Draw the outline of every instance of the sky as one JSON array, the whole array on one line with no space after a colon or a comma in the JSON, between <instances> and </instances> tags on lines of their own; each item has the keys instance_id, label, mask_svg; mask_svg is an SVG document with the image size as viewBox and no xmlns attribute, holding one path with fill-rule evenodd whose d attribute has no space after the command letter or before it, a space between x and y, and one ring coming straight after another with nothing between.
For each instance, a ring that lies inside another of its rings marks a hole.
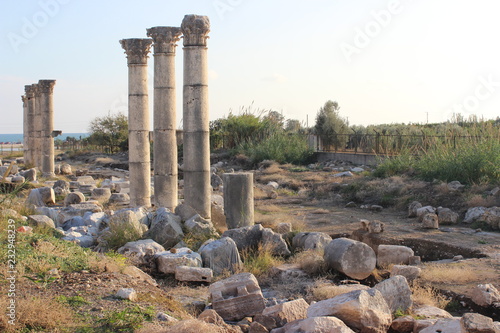
<instances>
[{"instance_id":1,"label":"sky","mask_svg":"<svg viewBox=\"0 0 500 333\"><path fill-rule=\"evenodd\" d=\"M0 133L22 133L23 124L21 96L24 92L24 85L35 83L40 79L57 79L54 94L55 128L67 133L86 132L92 119L112 113L127 113L128 74L126 56L119 43L123 38L146 38L146 29L155 26L180 26L185 14L208 15L211 23L208 46L210 120L214 120L245 109L279 111L288 119L296 119L313 127L317 112L329 99L339 102L341 116L347 118L351 126L388 123L430 123L447 121L456 113L493 119L500 115L500 44L498 40L500 3L496 0L251 0L100 0L0 0ZM178 125L182 128L182 39L177 48L176 65ZM149 58L150 113L153 118L153 57Z\"/></svg>"}]
</instances>

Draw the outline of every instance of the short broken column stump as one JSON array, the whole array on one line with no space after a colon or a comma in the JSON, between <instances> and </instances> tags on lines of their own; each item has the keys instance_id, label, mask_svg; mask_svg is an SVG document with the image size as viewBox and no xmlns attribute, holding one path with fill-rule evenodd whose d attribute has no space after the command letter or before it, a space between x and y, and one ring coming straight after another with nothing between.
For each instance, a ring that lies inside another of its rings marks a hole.
<instances>
[{"instance_id":1,"label":"short broken column stump","mask_svg":"<svg viewBox=\"0 0 500 333\"><path fill-rule=\"evenodd\" d=\"M229 320L233 321L240 320L245 317L252 316L259 314L265 309L265 302L258 282L254 275L250 273L240 273L223 280L216 282L209 287L209 291L211 296L213 309L225 320Z\"/></svg>"}]
</instances>

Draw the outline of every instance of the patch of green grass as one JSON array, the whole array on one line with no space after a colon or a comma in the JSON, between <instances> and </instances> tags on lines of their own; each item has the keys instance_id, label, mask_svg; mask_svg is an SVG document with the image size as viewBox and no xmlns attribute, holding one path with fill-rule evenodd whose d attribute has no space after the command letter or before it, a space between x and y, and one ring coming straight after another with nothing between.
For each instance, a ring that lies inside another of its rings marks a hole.
<instances>
[{"instance_id":1,"label":"patch of green grass","mask_svg":"<svg viewBox=\"0 0 500 333\"><path fill-rule=\"evenodd\" d=\"M155 311L154 307L150 306L145 308L135 305L120 311L110 311L105 314L104 318L100 319L98 322L100 326L98 332L133 332L141 327L145 321L151 321L154 319Z\"/></svg>"},{"instance_id":2,"label":"patch of green grass","mask_svg":"<svg viewBox=\"0 0 500 333\"><path fill-rule=\"evenodd\" d=\"M91 303L81 296L69 296L61 295L56 298L57 301L63 303L67 304L73 307L79 307L88 304L90 304Z\"/></svg>"},{"instance_id":3,"label":"patch of green grass","mask_svg":"<svg viewBox=\"0 0 500 333\"><path fill-rule=\"evenodd\" d=\"M242 251L243 270L247 272L251 273L257 277L265 276L269 271L272 267L279 265L282 261L280 259L272 255L272 248L260 245L259 245L258 249L254 250L249 249Z\"/></svg>"}]
</instances>

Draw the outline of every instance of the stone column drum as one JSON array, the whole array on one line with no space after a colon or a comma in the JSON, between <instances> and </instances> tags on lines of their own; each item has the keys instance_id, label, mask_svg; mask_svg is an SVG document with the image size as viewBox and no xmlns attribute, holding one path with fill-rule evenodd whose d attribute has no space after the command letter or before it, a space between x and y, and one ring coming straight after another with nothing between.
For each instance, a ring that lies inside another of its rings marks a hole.
<instances>
[{"instance_id":1,"label":"stone column drum","mask_svg":"<svg viewBox=\"0 0 500 333\"><path fill-rule=\"evenodd\" d=\"M148 55L152 43L152 39L125 39L119 41L127 56L129 81L128 88L129 93L128 106L129 156L130 186L130 207L151 206L151 173L150 150L149 131L150 127L149 120L148 95L148 82L147 63Z\"/></svg>"},{"instance_id":2,"label":"stone column drum","mask_svg":"<svg viewBox=\"0 0 500 333\"><path fill-rule=\"evenodd\" d=\"M253 181L253 173L228 173L223 175L224 210L226 217L226 222L228 229L232 229L254 225L254 204Z\"/></svg>"},{"instance_id":3,"label":"stone column drum","mask_svg":"<svg viewBox=\"0 0 500 333\"><path fill-rule=\"evenodd\" d=\"M29 158L28 156L29 154L29 149L28 140L29 142L28 135L28 124L27 120L28 116L28 99L26 95L21 95L21 97L23 104L23 152L23 156L25 163L28 163L26 162Z\"/></svg>"},{"instance_id":4,"label":"stone column drum","mask_svg":"<svg viewBox=\"0 0 500 333\"><path fill-rule=\"evenodd\" d=\"M53 95L53 91L56 80L39 80L38 87L40 94L40 98L39 102L40 106L40 117L42 125L41 134L41 169L43 177L55 177L54 144L54 139L52 135L54 128L54 118Z\"/></svg>"},{"instance_id":5,"label":"stone column drum","mask_svg":"<svg viewBox=\"0 0 500 333\"><path fill-rule=\"evenodd\" d=\"M210 219L211 215L211 194L212 190L210 182L210 162L209 129L208 84L207 42L210 25L208 17L196 15L185 15L181 27L183 35L184 55L183 117L183 150L184 195L185 203L195 209L203 218Z\"/></svg>"},{"instance_id":6,"label":"stone column drum","mask_svg":"<svg viewBox=\"0 0 500 333\"><path fill-rule=\"evenodd\" d=\"M173 211L178 203L178 160L176 130L176 106L175 65L175 54L176 42L180 40L181 31L179 27L154 27L147 30L147 35L153 39L154 55L154 136L153 147L154 191L155 203L157 207L164 207Z\"/></svg>"},{"instance_id":7,"label":"stone column drum","mask_svg":"<svg viewBox=\"0 0 500 333\"><path fill-rule=\"evenodd\" d=\"M26 85L25 90L27 109L26 117L24 121L26 126L25 130L24 139L24 144L26 145L24 157L26 165L34 166L35 162L34 158L35 154L34 144L35 128L35 85Z\"/></svg>"},{"instance_id":8,"label":"stone column drum","mask_svg":"<svg viewBox=\"0 0 500 333\"><path fill-rule=\"evenodd\" d=\"M41 168L42 162L42 155L41 151L42 147L41 140L42 134L42 126L43 128L41 113L41 106L40 102L41 94L38 84L33 84L35 97L34 100L34 137L33 135L34 141L34 159L35 167Z\"/></svg>"}]
</instances>

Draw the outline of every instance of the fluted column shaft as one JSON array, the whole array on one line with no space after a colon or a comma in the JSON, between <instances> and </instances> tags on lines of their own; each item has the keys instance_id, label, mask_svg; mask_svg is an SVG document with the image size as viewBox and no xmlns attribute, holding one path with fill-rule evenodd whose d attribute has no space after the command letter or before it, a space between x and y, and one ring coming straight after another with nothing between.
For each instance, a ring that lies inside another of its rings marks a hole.
<instances>
[{"instance_id":1,"label":"fluted column shaft","mask_svg":"<svg viewBox=\"0 0 500 333\"><path fill-rule=\"evenodd\" d=\"M41 111L42 110L41 105L41 92L38 84L33 84L35 97L34 100L34 160L35 166L40 170L42 166L42 129L43 128Z\"/></svg>"},{"instance_id":2,"label":"fluted column shaft","mask_svg":"<svg viewBox=\"0 0 500 333\"><path fill-rule=\"evenodd\" d=\"M24 157L25 161L25 164L31 166L35 166L35 135L35 89L36 89L35 85L25 85L26 106L27 106L25 121L24 119L25 129L24 137L25 153Z\"/></svg>"},{"instance_id":3,"label":"fluted column shaft","mask_svg":"<svg viewBox=\"0 0 500 333\"><path fill-rule=\"evenodd\" d=\"M157 207L165 207L173 211L178 203L178 160L176 130L176 112L175 53L176 43L180 38L181 32L179 27L154 27L147 30L148 36L152 37L154 44L154 135L153 149L154 191L155 203Z\"/></svg>"},{"instance_id":4,"label":"fluted column shaft","mask_svg":"<svg viewBox=\"0 0 500 333\"><path fill-rule=\"evenodd\" d=\"M40 94L40 114L42 126L41 131L41 166L42 176L47 177L55 177L54 169L55 171L54 158L54 139L52 135L54 128L54 118L53 95L53 89L56 82L55 80L39 80L38 87Z\"/></svg>"},{"instance_id":5,"label":"fluted column shaft","mask_svg":"<svg viewBox=\"0 0 500 333\"><path fill-rule=\"evenodd\" d=\"M150 129L149 118L148 95L148 80L147 63L148 55L152 41L151 39L126 39L119 41L127 54L128 72L129 77L128 88L129 93L128 102L129 161L130 181L130 207L151 206L151 170L149 133Z\"/></svg>"},{"instance_id":6,"label":"fluted column shaft","mask_svg":"<svg viewBox=\"0 0 500 333\"><path fill-rule=\"evenodd\" d=\"M195 15L185 15L181 27L183 35L184 53L184 76L183 99L183 123L184 193L185 203L191 206L203 217L209 219L211 215L211 194L212 190L210 182L209 112L208 99L208 86L207 35L210 30L210 25L208 17Z\"/></svg>"},{"instance_id":7,"label":"fluted column shaft","mask_svg":"<svg viewBox=\"0 0 500 333\"><path fill-rule=\"evenodd\" d=\"M23 104L23 154L24 162L27 163L26 161L30 158L28 156L29 154L29 149L28 140L29 142L28 135L28 126L27 122L28 114L28 99L26 95L22 95L21 97Z\"/></svg>"}]
</instances>

